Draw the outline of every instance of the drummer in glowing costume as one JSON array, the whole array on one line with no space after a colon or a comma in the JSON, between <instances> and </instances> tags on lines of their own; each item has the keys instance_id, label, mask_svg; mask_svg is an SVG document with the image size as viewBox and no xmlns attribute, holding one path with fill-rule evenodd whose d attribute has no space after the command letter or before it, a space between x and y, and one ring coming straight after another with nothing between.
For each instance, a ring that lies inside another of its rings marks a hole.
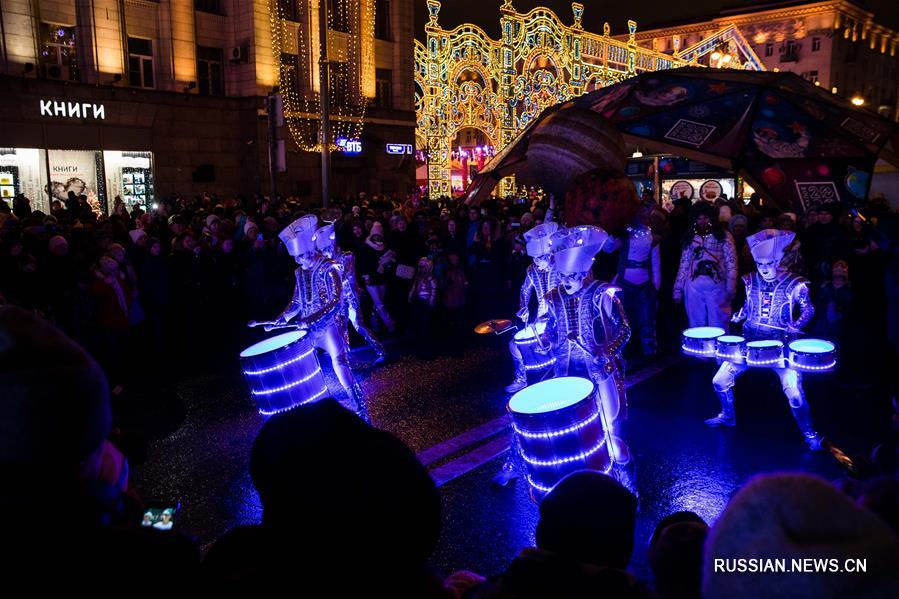
<instances>
[{"instance_id":1,"label":"drummer in glowing costume","mask_svg":"<svg viewBox=\"0 0 899 599\"><path fill-rule=\"evenodd\" d=\"M532 292L536 295L537 303L537 318L543 316L548 308L545 297L548 292L558 286L558 276L551 267L550 238L559 228L558 224L551 222L546 222L524 233L527 254L533 259L533 263L527 267L525 279L520 291L520 307L516 315L527 325L530 319L529 304ZM527 386L526 370L521 353L513 338L508 345L515 367L515 380L504 389L509 393L514 393Z\"/></svg>"},{"instance_id":2,"label":"drummer in glowing costume","mask_svg":"<svg viewBox=\"0 0 899 599\"><path fill-rule=\"evenodd\" d=\"M317 249L327 259L336 261L341 266L342 282L342 314L372 348L377 355L375 363L382 363L385 358L384 348L365 325L361 316L360 303L360 295L355 274L355 259L351 251L341 252L337 246L335 233L333 224L329 224L315 231L314 241ZM347 331L345 325L343 331Z\"/></svg>"},{"instance_id":3,"label":"drummer in glowing costume","mask_svg":"<svg viewBox=\"0 0 899 599\"><path fill-rule=\"evenodd\" d=\"M275 326L285 324L300 316L299 328L308 330L314 346L327 352L331 359L332 366L342 386L356 406L356 410L364 419L368 419L366 400L349 366L346 342L339 315L342 295L342 273L339 265L316 251L314 237L318 218L311 214L295 220L278 235L300 267L295 270L296 283L292 299L285 310L274 322Z\"/></svg>"},{"instance_id":4,"label":"drummer in glowing costume","mask_svg":"<svg viewBox=\"0 0 899 599\"><path fill-rule=\"evenodd\" d=\"M786 345L795 339L814 314L814 308L809 296L808 280L785 270L779 265L784 252L796 235L791 231L767 229L746 238L758 270L743 277L746 288L746 300L743 307L731 320L735 322L743 321L743 335L747 341L762 340L778 340ZM805 399L801 376L794 368L774 368L780 379L794 416L807 445L813 450L820 450L822 439L813 428L810 409ZM721 412L715 417L705 421L708 426L736 426L733 391L736 378L749 367L724 360L713 380L713 384L721 403Z\"/></svg>"},{"instance_id":5,"label":"drummer in glowing costume","mask_svg":"<svg viewBox=\"0 0 899 599\"><path fill-rule=\"evenodd\" d=\"M561 283L547 295L547 311L538 321L547 323L545 333L555 359L555 376L587 376L596 385L598 406L614 473L622 484L635 492L635 478L632 458L622 435L621 426L626 415L626 406L623 373L619 367L620 353L628 341L631 333L623 307L616 296L618 288L589 278L594 258L610 236L607 232L596 226L579 226L556 232L551 239L553 267L558 273Z\"/></svg>"}]
</instances>

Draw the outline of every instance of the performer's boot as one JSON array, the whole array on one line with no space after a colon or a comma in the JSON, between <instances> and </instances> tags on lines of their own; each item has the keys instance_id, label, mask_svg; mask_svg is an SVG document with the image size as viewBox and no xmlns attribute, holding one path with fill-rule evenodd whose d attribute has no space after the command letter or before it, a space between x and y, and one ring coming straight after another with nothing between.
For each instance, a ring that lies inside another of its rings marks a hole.
<instances>
[{"instance_id":1,"label":"performer's boot","mask_svg":"<svg viewBox=\"0 0 899 599\"><path fill-rule=\"evenodd\" d=\"M526 370L522 361L515 358L515 377L512 383L505 388L505 392L510 393L514 393L526 387L528 383L527 382Z\"/></svg>"},{"instance_id":2,"label":"performer's boot","mask_svg":"<svg viewBox=\"0 0 899 599\"><path fill-rule=\"evenodd\" d=\"M791 407L795 419L803 436L805 443L811 451L823 451L822 443L823 439L813 428L810 411L808 404L803 401L798 407Z\"/></svg>"},{"instance_id":3,"label":"performer's boot","mask_svg":"<svg viewBox=\"0 0 899 599\"><path fill-rule=\"evenodd\" d=\"M734 407L734 399L732 389L728 389L725 391L717 391L721 405L721 412L715 417L704 421L706 425L712 427L719 427L723 426L732 427L736 425L736 421Z\"/></svg>"},{"instance_id":4,"label":"performer's boot","mask_svg":"<svg viewBox=\"0 0 899 599\"><path fill-rule=\"evenodd\" d=\"M367 400L358 382L354 381L348 392L349 395L355 405L355 411L358 416L368 423L370 423Z\"/></svg>"},{"instance_id":5,"label":"performer's boot","mask_svg":"<svg viewBox=\"0 0 899 599\"><path fill-rule=\"evenodd\" d=\"M492 480L495 485L504 487L512 480L518 477L523 467L517 438L514 436L511 443L504 462L500 469Z\"/></svg>"}]
</instances>

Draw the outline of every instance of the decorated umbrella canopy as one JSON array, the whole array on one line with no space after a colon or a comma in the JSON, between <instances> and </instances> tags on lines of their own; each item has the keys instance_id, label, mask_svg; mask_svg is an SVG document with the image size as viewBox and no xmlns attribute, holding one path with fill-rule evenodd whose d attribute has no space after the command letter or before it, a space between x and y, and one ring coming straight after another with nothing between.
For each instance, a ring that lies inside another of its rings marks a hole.
<instances>
[{"instance_id":1,"label":"decorated umbrella canopy","mask_svg":"<svg viewBox=\"0 0 899 599\"><path fill-rule=\"evenodd\" d=\"M591 111L595 120L608 120L627 142L658 152L668 152L732 170L745 177L754 188L784 209L802 211L813 205L840 202L855 204L866 197L877 156L899 165L899 124L861 109L792 73L744 71L686 67L672 70L643 73L626 81L580 96L543 114L513 142L522 147L507 148L485 167L485 178L479 188L471 187L466 201L475 201L484 196L485 181L506 175L517 166L532 162L531 140L546 123L571 110L584 117ZM541 172L566 171L564 152L559 151L557 164L540 167ZM603 159L595 157L595 166L602 166ZM546 160L546 150L538 152Z\"/></svg>"}]
</instances>

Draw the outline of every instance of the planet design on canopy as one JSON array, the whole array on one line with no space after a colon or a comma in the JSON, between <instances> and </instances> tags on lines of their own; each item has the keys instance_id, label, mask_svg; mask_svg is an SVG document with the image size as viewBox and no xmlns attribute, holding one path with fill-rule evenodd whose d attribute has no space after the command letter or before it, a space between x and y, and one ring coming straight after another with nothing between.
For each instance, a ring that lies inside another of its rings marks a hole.
<instances>
[{"instance_id":1,"label":"planet design on canopy","mask_svg":"<svg viewBox=\"0 0 899 599\"><path fill-rule=\"evenodd\" d=\"M863 198L865 195L867 190L870 177L869 173L851 166L849 166L847 170L847 175L845 179L845 184L850 193L857 198Z\"/></svg>"}]
</instances>

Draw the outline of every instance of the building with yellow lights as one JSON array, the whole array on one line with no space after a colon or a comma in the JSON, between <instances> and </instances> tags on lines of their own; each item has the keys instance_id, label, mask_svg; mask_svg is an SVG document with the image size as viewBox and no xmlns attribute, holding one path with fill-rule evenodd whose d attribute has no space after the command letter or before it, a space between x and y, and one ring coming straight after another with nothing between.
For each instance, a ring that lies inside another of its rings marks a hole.
<instances>
[{"instance_id":1,"label":"building with yellow lights","mask_svg":"<svg viewBox=\"0 0 899 599\"><path fill-rule=\"evenodd\" d=\"M813 2L803 1L771 2L742 6L738 9L725 10L707 19L642 30L636 36L637 45L688 60L720 31L738 29L768 70L790 71L883 115L895 119L899 118L899 33L878 22L878 16L847 0L831 0Z\"/></svg>"},{"instance_id":2,"label":"building with yellow lights","mask_svg":"<svg viewBox=\"0 0 899 599\"><path fill-rule=\"evenodd\" d=\"M50 201L74 191L91 195L110 208L116 195L131 203L151 204L154 199L173 194L269 192L269 140L265 97L277 90L284 96L285 124L277 131L285 144L276 154L278 191L320 201L320 159L308 137L318 116L319 0L1 0L0 5L0 159L0 198L24 193L36 208L47 209ZM414 143L412 0L325 0L328 6L328 54L331 86L332 126L337 136L346 130L354 138L341 140L332 155L332 195L362 192L405 192L414 185L414 156L407 149Z\"/></svg>"}]
</instances>

